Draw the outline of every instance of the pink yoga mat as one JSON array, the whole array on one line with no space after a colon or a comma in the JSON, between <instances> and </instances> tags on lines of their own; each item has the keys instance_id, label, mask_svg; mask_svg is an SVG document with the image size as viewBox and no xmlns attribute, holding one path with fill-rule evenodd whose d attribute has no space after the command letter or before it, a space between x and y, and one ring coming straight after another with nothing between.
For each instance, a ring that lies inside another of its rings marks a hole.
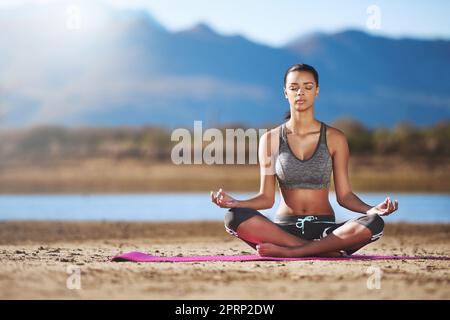
<instances>
[{"instance_id":1,"label":"pink yoga mat","mask_svg":"<svg viewBox=\"0 0 450 320\"><path fill-rule=\"evenodd\" d=\"M389 260L393 259L398 260L418 260L422 259L431 260L450 260L450 257L418 256L399 256L367 255L352 255L348 257L339 257L335 258L323 257L309 257L291 258L269 257L262 257L258 255L217 255L183 256L171 256L169 257L155 256L141 252L129 252L113 257L111 261L121 262L125 261L138 262L188 262L211 261L290 261L313 260Z\"/></svg>"}]
</instances>

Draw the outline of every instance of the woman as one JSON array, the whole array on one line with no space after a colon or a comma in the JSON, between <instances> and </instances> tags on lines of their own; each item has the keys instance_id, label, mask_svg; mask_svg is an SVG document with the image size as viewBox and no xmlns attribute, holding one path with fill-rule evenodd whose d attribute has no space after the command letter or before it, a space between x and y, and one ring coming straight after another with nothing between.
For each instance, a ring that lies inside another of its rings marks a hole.
<instances>
[{"instance_id":1,"label":"woman","mask_svg":"<svg viewBox=\"0 0 450 320\"><path fill-rule=\"evenodd\" d=\"M286 71L284 79L284 94L290 105L290 111L286 117L287 122L267 132L261 137L259 145L259 159L261 171L260 191L256 196L246 200L236 200L221 189L217 192L211 192L211 201L222 208L230 208L225 217L225 227L228 232L240 238L256 249L260 256L296 257L309 256L333 256L350 255L366 245L380 238L383 232L384 222L380 216L388 215L398 209L398 202L393 203L389 197L376 206L370 206L358 198L352 191L348 176L349 149L344 133L317 120L314 115L314 102L319 93L319 79L317 71L307 64L295 64ZM335 215L328 198L329 186L332 170L334 178L335 190L337 201L341 206L364 215L341 223L335 223ZM275 198L275 184L277 180L282 198L274 223L257 210L272 208Z\"/></svg>"}]
</instances>

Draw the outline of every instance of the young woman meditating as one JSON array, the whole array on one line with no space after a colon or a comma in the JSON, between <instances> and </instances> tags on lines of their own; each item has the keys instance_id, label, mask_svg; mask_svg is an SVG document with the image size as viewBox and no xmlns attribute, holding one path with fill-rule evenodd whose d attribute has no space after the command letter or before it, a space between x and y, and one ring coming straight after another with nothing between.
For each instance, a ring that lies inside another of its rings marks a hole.
<instances>
[{"instance_id":1,"label":"young woman meditating","mask_svg":"<svg viewBox=\"0 0 450 320\"><path fill-rule=\"evenodd\" d=\"M258 155L261 175L260 191L256 196L246 200L236 200L223 190L211 193L211 201L222 208L230 208L225 215L225 227L227 231L241 239L256 249L260 256L296 257L309 256L335 256L350 255L366 245L380 238L383 233L384 222L381 216L387 216L398 209L398 201L392 202L389 196L381 203L375 206L368 205L352 192L348 176L349 150L347 140L343 132L316 119L314 115L314 102L319 93L319 77L317 71L311 66L304 64L295 64L286 71L284 79L284 94L290 105L290 110L285 123L265 133L260 139ZM364 215L336 224L334 211L330 204L328 197L331 173L333 171L336 200L343 207ZM257 210L270 209L274 205L276 180L278 181L281 197L281 202L273 222Z\"/></svg>"}]
</instances>

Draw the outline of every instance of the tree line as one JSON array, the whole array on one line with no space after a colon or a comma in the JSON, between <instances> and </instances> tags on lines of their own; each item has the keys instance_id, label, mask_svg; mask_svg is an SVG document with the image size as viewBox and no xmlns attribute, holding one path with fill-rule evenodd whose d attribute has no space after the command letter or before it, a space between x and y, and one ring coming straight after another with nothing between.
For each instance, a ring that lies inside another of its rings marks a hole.
<instances>
[{"instance_id":1,"label":"tree line","mask_svg":"<svg viewBox=\"0 0 450 320\"><path fill-rule=\"evenodd\" d=\"M153 127L79 128L68 128L52 126L44 126L25 129L0 129L0 164L23 162L34 164L92 158L106 158L120 159L129 158L146 161L165 162L170 161L172 148L177 142L171 140L171 131L165 128ZM334 121L330 125L343 131L347 137L351 155L379 155L409 157L422 157L429 158L450 156L450 120L445 120L430 126L419 127L407 122L400 123L392 128L378 128L372 129L365 127L362 123L350 118L344 118ZM238 124L223 125L218 129L224 132L228 128L239 128L245 129L249 128Z\"/></svg>"}]
</instances>

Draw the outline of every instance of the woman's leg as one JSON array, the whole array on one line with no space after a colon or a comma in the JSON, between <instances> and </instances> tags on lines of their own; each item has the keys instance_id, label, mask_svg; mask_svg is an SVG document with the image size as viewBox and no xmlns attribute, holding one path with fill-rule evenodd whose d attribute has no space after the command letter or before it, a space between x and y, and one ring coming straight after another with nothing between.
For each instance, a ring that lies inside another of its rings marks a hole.
<instances>
[{"instance_id":1,"label":"woman's leg","mask_svg":"<svg viewBox=\"0 0 450 320\"><path fill-rule=\"evenodd\" d=\"M258 245L264 243L271 243L278 246L287 248L303 246L311 242L297 237L290 233L285 231L273 222L256 210L248 208L232 208L225 214L225 229L231 234L239 238L256 250ZM336 251L324 252L319 256L333 257L341 256L341 253Z\"/></svg>"},{"instance_id":2,"label":"woman's leg","mask_svg":"<svg viewBox=\"0 0 450 320\"><path fill-rule=\"evenodd\" d=\"M263 256L271 256L298 257L319 255L325 252L344 250L351 254L358 250L362 247L380 238L383 232L384 224L382 218L377 215L370 215L350 220L337 228L330 234L321 240L310 242L302 246L296 247L285 247L270 243L263 243L257 247L258 253Z\"/></svg>"},{"instance_id":3,"label":"woman's leg","mask_svg":"<svg viewBox=\"0 0 450 320\"><path fill-rule=\"evenodd\" d=\"M248 208L232 208L225 214L225 227L227 232L243 240L255 249L257 244L268 242L277 245L287 247L294 247L303 245L309 242L307 240L303 240L283 230L269 219L256 210Z\"/></svg>"}]
</instances>

